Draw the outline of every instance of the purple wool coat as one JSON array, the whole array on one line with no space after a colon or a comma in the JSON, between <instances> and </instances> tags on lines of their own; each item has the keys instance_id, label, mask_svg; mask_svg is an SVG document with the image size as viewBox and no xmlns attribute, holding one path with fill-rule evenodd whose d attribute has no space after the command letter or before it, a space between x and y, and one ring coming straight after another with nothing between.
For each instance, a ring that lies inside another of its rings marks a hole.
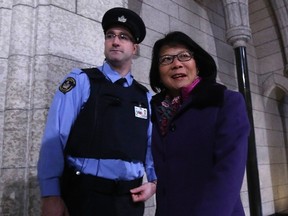
<instances>
[{"instance_id":1,"label":"purple wool coat","mask_svg":"<svg viewBox=\"0 0 288 216\"><path fill-rule=\"evenodd\" d=\"M188 100L184 102L170 123L168 133L164 136L161 135L159 129L159 118L156 109L160 104L163 99L164 95L160 93L154 96L152 100L153 121L152 146L152 151L157 177L158 179L156 197L156 216L245 216L240 197L240 192L244 175L247 156L248 138L250 131L250 126L243 97L239 92L228 90L223 86L214 82L209 82L202 80L192 91Z\"/></svg>"}]
</instances>

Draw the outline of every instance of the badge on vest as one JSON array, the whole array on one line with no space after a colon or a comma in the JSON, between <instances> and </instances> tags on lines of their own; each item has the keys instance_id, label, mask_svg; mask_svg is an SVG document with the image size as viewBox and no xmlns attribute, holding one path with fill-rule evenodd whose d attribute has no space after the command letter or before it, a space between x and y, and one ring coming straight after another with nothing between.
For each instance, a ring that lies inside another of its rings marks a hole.
<instances>
[{"instance_id":1,"label":"badge on vest","mask_svg":"<svg viewBox=\"0 0 288 216\"><path fill-rule=\"evenodd\" d=\"M71 77L67 77L64 82L63 82L59 88L60 91L65 94L75 87L76 85L76 81L75 79Z\"/></svg>"},{"instance_id":2,"label":"badge on vest","mask_svg":"<svg viewBox=\"0 0 288 216\"><path fill-rule=\"evenodd\" d=\"M147 119L147 108L140 107L138 106L134 106L135 116L135 117L145 119Z\"/></svg>"}]
</instances>

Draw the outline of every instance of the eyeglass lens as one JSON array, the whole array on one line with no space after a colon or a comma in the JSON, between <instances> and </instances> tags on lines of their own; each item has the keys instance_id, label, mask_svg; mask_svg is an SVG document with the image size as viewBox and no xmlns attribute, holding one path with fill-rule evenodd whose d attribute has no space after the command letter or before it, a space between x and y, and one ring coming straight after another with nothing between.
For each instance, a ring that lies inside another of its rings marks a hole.
<instances>
[{"instance_id":1,"label":"eyeglass lens","mask_svg":"<svg viewBox=\"0 0 288 216\"><path fill-rule=\"evenodd\" d=\"M160 57L159 59L159 63L163 65L167 65L172 63L177 56L177 59L181 62L189 61L193 56L193 54L192 53L188 51L183 51L185 52L181 52L176 55L165 55Z\"/></svg>"}]
</instances>

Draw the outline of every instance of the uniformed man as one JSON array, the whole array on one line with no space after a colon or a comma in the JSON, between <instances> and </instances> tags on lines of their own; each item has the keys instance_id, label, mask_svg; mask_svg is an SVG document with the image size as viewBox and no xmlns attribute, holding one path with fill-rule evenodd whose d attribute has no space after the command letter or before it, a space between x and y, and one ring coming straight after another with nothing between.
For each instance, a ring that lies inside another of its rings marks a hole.
<instances>
[{"instance_id":1,"label":"uniformed man","mask_svg":"<svg viewBox=\"0 0 288 216\"><path fill-rule=\"evenodd\" d=\"M151 96L146 88L133 79L131 72L132 57L137 53L138 45L145 38L146 30L143 20L134 12L125 8L112 8L106 12L102 19L105 41L105 62L97 68L83 69L75 69L66 76L55 95L49 111L45 132L43 137L38 165L38 176L42 199L42 215L49 216L67 215L74 216L87 216L91 215L110 216L142 216L144 212L144 202L154 194L156 189L156 180L151 153L150 139L151 133L150 110L150 102ZM148 182L141 182L146 171Z\"/></svg>"}]
</instances>

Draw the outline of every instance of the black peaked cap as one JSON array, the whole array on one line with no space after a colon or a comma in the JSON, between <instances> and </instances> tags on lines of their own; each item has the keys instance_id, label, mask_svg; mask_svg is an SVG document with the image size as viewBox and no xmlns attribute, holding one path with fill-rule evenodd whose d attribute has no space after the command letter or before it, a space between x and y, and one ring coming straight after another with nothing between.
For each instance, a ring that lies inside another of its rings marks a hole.
<instances>
[{"instance_id":1,"label":"black peaked cap","mask_svg":"<svg viewBox=\"0 0 288 216\"><path fill-rule=\"evenodd\" d=\"M137 14L131 10L126 8L117 7L109 10L105 13L102 19L102 27L104 31L104 33L111 27L120 25L125 27L129 30L133 37L136 43L141 43L144 39L146 35L146 28L144 23L141 17Z\"/></svg>"}]
</instances>

